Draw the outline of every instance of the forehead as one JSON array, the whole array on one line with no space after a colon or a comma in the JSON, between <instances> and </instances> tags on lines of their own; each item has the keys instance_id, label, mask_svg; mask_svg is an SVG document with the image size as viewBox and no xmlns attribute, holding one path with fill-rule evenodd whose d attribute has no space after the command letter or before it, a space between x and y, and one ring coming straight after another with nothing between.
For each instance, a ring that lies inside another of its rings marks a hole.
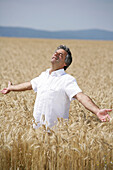
<instances>
[{"instance_id":1,"label":"forehead","mask_svg":"<svg viewBox=\"0 0 113 170\"><path fill-rule=\"evenodd\" d=\"M67 55L67 52L63 49L62 49L55 50L59 53L62 53L63 55Z\"/></svg>"}]
</instances>

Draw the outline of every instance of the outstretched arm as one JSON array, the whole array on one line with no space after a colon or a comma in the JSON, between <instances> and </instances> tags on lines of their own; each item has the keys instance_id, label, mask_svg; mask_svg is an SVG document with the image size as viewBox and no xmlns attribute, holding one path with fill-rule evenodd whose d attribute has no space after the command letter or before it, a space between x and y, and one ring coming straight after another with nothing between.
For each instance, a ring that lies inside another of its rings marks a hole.
<instances>
[{"instance_id":1,"label":"outstretched arm","mask_svg":"<svg viewBox=\"0 0 113 170\"><path fill-rule=\"evenodd\" d=\"M107 121L108 120L109 121L110 120L110 116L109 116L108 112L111 112L113 110L111 109L99 109L99 107L94 103L90 97L81 92L74 96L74 98L75 98L87 109L93 113L97 115L98 118L102 121Z\"/></svg>"},{"instance_id":2,"label":"outstretched arm","mask_svg":"<svg viewBox=\"0 0 113 170\"><path fill-rule=\"evenodd\" d=\"M21 84L16 85L12 85L12 84L10 81L8 84L8 87L3 89L0 91L2 94L6 94L12 91L21 91L32 90L32 86L30 82L26 82Z\"/></svg>"}]
</instances>

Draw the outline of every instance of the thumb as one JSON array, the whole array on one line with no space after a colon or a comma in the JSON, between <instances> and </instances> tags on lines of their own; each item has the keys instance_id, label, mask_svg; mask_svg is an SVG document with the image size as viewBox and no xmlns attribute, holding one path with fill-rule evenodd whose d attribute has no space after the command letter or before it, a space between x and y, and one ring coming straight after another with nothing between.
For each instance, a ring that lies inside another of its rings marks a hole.
<instances>
[{"instance_id":1,"label":"thumb","mask_svg":"<svg viewBox=\"0 0 113 170\"><path fill-rule=\"evenodd\" d=\"M113 110L111 109L105 109L106 112L111 112Z\"/></svg>"},{"instance_id":2,"label":"thumb","mask_svg":"<svg viewBox=\"0 0 113 170\"><path fill-rule=\"evenodd\" d=\"M8 87L13 84L9 81L8 83Z\"/></svg>"}]
</instances>

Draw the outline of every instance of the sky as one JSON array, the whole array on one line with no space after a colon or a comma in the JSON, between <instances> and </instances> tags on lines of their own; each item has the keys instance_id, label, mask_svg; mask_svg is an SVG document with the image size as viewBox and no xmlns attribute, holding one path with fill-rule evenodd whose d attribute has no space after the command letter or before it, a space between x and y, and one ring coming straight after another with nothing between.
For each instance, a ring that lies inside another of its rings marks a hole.
<instances>
[{"instance_id":1,"label":"sky","mask_svg":"<svg viewBox=\"0 0 113 170\"><path fill-rule=\"evenodd\" d=\"M55 31L64 30L73 30L94 29L102 29L110 31L113 31L113 0L0 0L0 26L4 26L23 27L36 29L43 30Z\"/></svg>"}]
</instances>

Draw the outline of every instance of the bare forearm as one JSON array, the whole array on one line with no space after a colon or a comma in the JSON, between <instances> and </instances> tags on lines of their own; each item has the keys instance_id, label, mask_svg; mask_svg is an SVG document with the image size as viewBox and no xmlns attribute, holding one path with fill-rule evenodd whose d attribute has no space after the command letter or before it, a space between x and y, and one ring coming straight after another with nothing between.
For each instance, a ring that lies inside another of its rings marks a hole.
<instances>
[{"instance_id":1,"label":"bare forearm","mask_svg":"<svg viewBox=\"0 0 113 170\"><path fill-rule=\"evenodd\" d=\"M90 97L86 96L85 95L85 100L82 100L81 102L84 106L84 107L95 114L97 114L99 111L100 110L98 106L94 103Z\"/></svg>"},{"instance_id":2,"label":"bare forearm","mask_svg":"<svg viewBox=\"0 0 113 170\"><path fill-rule=\"evenodd\" d=\"M22 91L31 90L32 88L32 86L30 82L26 82L21 84L15 85L11 85L9 88L10 91Z\"/></svg>"},{"instance_id":3,"label":"bare forearm","mask_svg":"<svg viewBox=\"0 0 113 170\"><path fill-rule=\"evenodd\" d=\"M98 113L100 109L99 108L92 100L90 97L82 93L80 94L82 95L79 95L76 97L81 104L87 109L93 113L96 114Z\"/></svg>"},{"instance_id":4,"label":"bare forearm","mask_svg":"<svg viewBox=\"0 0 113 170\"><path fill-rule=\"evenodd\" d=\"M78 93L78 94L74 96L84 107L93 113L97 115L98 118L102 121L107 122L105 121L110 121L110 115L107 113L112 111L112 109L99 109L99 107L94 103L90 97L81 92L82 93Z\"/></svg>"}]
</instances>

